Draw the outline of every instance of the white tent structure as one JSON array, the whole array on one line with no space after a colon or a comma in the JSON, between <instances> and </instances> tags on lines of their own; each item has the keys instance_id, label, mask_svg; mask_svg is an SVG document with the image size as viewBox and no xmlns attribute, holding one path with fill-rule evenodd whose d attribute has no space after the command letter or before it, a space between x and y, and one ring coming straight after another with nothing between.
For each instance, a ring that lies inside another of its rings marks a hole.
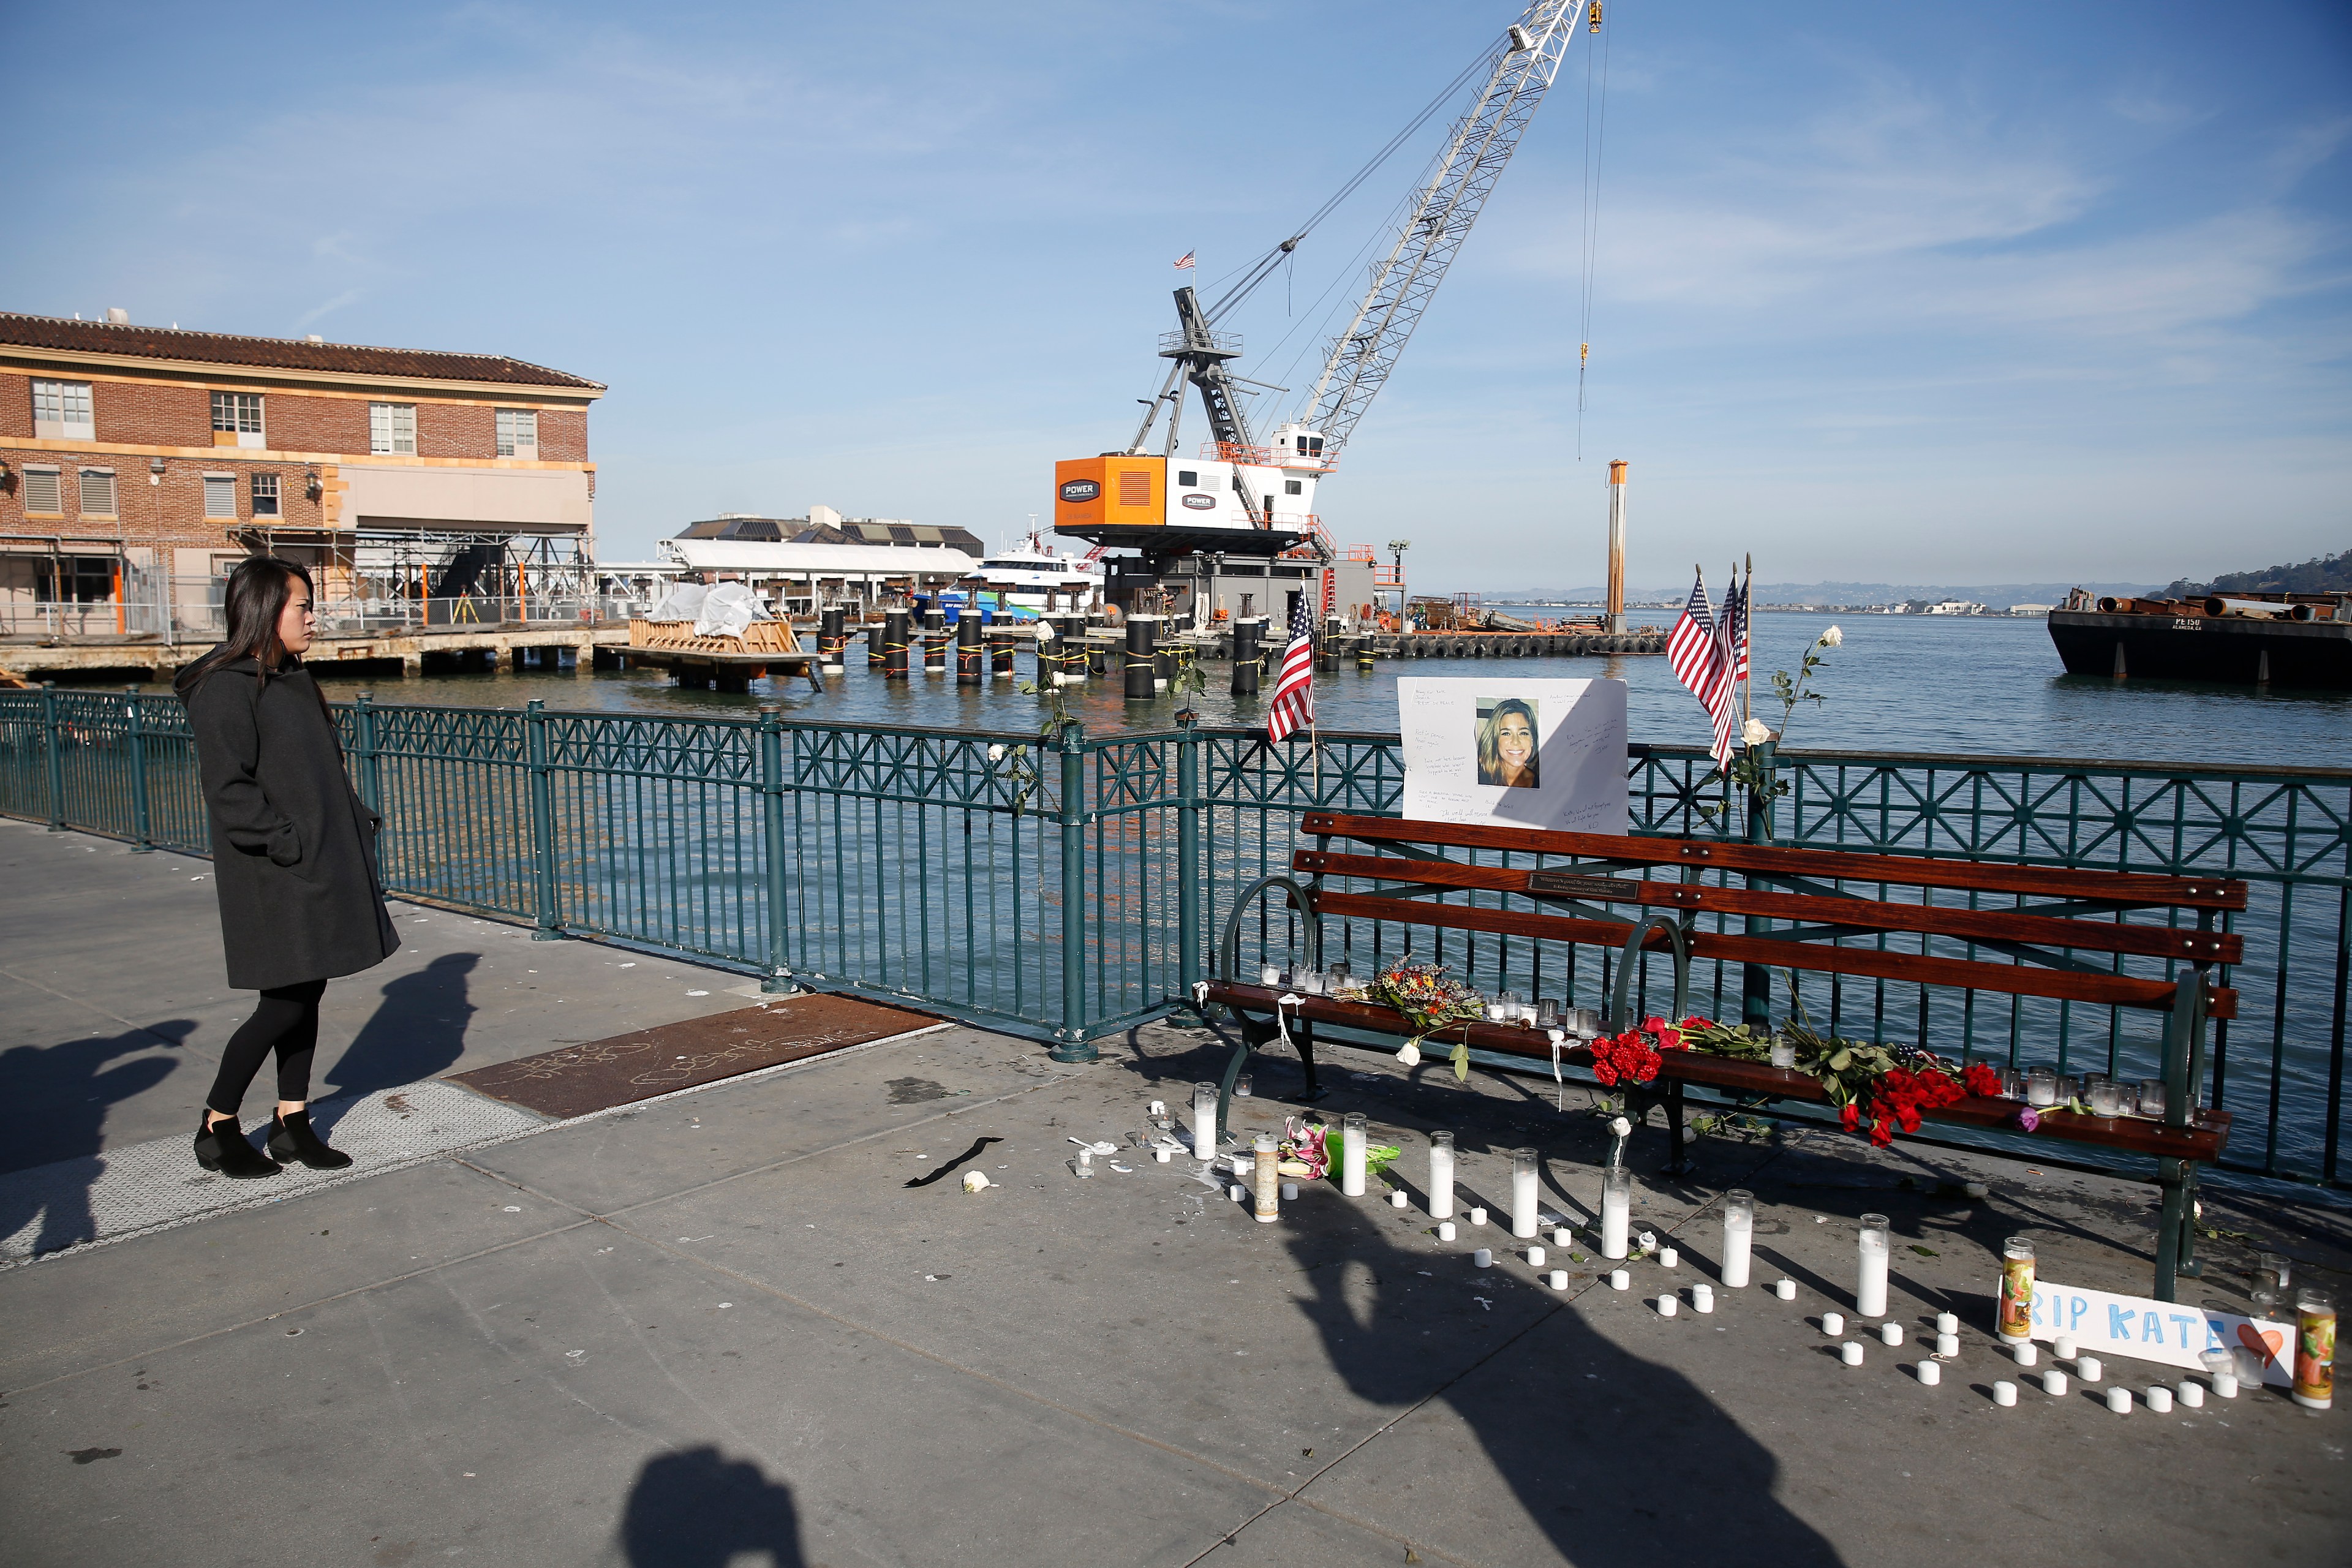
<instances>
[{"instance_id":1,"label":"white tent structure","mask_svg":"<svg viewBox=\"0 0 2352 1568\"><path fill-rule=\"evenodd\" d=\"M925 593L950 586L979 567L977 558L949 548L693 539L660 541L659 549L677 563L681 573L711 582L732 581L747 584L772 603L778 614L808 614L827 602L871 607L890 593Z\"/></svg>"}]
</instances>

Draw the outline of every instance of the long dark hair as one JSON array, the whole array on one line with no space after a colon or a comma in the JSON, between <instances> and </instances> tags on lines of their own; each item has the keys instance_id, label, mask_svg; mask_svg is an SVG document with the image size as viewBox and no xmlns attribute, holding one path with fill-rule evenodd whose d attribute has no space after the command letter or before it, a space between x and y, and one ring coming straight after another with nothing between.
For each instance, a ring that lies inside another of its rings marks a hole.
<instances>
[{"instance_id":1,"label":"long dark hair","mask_svg":"<svg viewBox=\"0 0 2352 1568\"><path fill-rule=\"evenodd\" d=\"M296 579L316 597L316 590L306 565L272 555L254 555L239 563L230 575L225 595L226 631L221 643L178 673L173 689L184 700L222 667L241 658L255 658L267 674L279 672L290 657L278 637L278 627Z\"/></svg>"}]
</instances>

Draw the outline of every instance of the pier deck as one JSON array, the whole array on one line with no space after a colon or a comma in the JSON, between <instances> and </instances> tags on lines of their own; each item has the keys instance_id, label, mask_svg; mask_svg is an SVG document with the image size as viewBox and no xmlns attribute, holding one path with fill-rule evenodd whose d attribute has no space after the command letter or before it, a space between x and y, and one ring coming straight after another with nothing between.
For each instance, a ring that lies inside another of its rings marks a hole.
<instances>
[{"instance_id":1,"label":"pier deck","mask_svg":"<svg viewBox=\"0 0 2352 1568\"><path fill-rule=\"evenodd\" d=\"M541 659L587 674L600 651L625 647L629 637L626 626L549 623L394 628L367 636L320 637L304 658L312 666L395 667L402 675L423 675L427 657L475 668ZM168 680L173 672L208 650L210 643L185 640L169 645L155 637L118 637L48 642L33 639L0 639L0 668L27 679L93 679L131 676L149 680Z\"/></svg>"},{"instance_id":2,"label":"pier deck","mask_svg":"<svg viewBox=\"0 0 2352 1568\"><path fill-rule=\"evenodd\" d=\"M1492 1225L1440 1244L1418 1206L1423 1133L1457 1131L1465 1200L1501 1210L1513 1145L1544 1150L1546 1210L1582 1222L1607 1137L1599 1119L1480 1074L1437 1107L1391 1066L1340 1076L1324 1111L1366 1111L1375 1142L1404 1144L1405 1211L1312 1184L1279 1224L1258 1225L1183 1162L1073 1179L1071 1136L1124 1141L1153 1097L1177 1103L1223 1054L1206 1032L1150 1025L1108 1042L1099 1065L1060 1067L1035 1045L963 1026L845 1053L586 1121L467 1131L446 1075L637 1026L759 1005L736 975L400 902L401 954L330 988L317 1076L320 1122L366 1114L415 1133L410 1160L252 1198L252 1206L0 1271L0 1469L14 1563L242 1563L262 1539L334 1563L885 1563L1346 1564L1759 1563L2336 1563L2352 1526L2341 1413L2309 1419L2274 1393L2163 1415L2110 1415L2091 1388L1993 1407L1989 1287L2001 1237L2034 1234L2045 1278L2130 1291L2144 1273L2151 1188L1822 1132L1701 1144L1696 1175L1670 1181L1637 1162L1635 1220L1684 1247L1679 1271L1636 1265L1637 1290L1614 1293L1583 1246L1566 1292L1541 1284ZM0 994L10 1003L0 1078L19 1115L0 1191L15 1235L72 1239L74 1185L150 1148L180 1155L222 1043L248 999L224 988L206 861L0 822ZM2216 1186L2206 1193L2209 1302L2240 1309L2255 1236L2328 1279L2352 1260L2340 1212ZM1853 1220L1866 1209L1894 1216L1895 1310L1915 1344L1841 1367L1812 1321L1851 1286ZM1650 1301L1713 1270L1715 1194L1754 1190L1759 1277L1797 1279L1797 1301L1726 1290L1715 1314L1661 1319ZM1936 1389L1911 1377L1920 1321L1947 1306L1964 1319L1963 1352ZM1277 1126L1296 1066L1264 1054L1241 1128ZM909 1184L962 1155L996 1185Z\"/></svg>"}]
</instances>

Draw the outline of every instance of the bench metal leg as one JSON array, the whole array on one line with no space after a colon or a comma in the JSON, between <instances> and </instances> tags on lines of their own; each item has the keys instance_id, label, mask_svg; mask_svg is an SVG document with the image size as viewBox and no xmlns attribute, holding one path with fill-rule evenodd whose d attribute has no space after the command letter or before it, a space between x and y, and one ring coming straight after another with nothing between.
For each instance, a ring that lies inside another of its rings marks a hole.
<instances>
[{"instance_id":1,"label":"bench metal leg","mask_svg":"<svg viewBox=\"0 0 2352 1568\"><path fill-rule=\"evenodd\" d=\"M2185 1168L2182 1187L2183 1197L2179 1237L2178 1271L2180 1275L2192 1279L2201 1278L2203 1263L2196 1255L2198 1195L2200 1168L2195 1162L2183 1162Z\"/></svg>"},{"instance_id":2,"label":"bench metal leg","mask_svg":"<svg viewBox=\"0 0 2352 1568\"><path fill-rule=\"evenodd\" d=\"M1241 1039L1234 1048L1222 1079L1216 1119L1217 1148L1207 1151L1195 1150L1196 1156L1204 1160L1215 1158L1228 1134L1228 1114L1233 1090L1242 1068L1255 1048L1244 1021Z\"/></svg>"},{"instance_id":3,"label":"bench metal leg","mask_svg":"<svg viewBox=\"0 0 2352 1568\"><path fill-rule=\"evenodd\" d=\"M2194 1213L2183 1168L2189 1163L2175 1158L2159 1159L2159 1181L2164 1192L2163 1207L2157 1236L2156 1271L2153 1294L2156 1300L2169 1302L2177 1300L2177 1279L2184 1238L2190 1234L2189 1226Z\"/></svg>"},{"instance_id":4,"label":"bench metal leg","mask_svg":"<svg viewBox=\"0 0 2352 1568\"><path fill-rule=\"evenodd\" d=\"M1319 1084L1315 1057L1312 1026L1303 1020L1292 1032L1292 1037L1299 1054L1304 1068L1305 1087L1301 1094L1297 1097L1297 1103L1311 1103L1326 1098L1329 1091Z\"/></svg>"}]
</instances>

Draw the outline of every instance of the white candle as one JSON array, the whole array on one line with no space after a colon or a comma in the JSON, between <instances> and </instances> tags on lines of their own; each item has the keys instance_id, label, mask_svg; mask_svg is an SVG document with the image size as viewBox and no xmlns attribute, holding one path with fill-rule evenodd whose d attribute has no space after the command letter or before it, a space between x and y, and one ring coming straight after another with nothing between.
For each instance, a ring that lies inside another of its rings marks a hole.
<instances>
[{"instance_id":1,"label":"white candle","mask_svg":"<svg viewBox=\"0 0 2352 1568\"><path fill-rule=\"evenodd\" d=\"M1866 1318L1883 1317L1886 1310L1890 1238L1889 1220L1883 1215L1866 1214L1862 1217L1859 1242L1859 1275L1856 1300L1857 1315Z\"/></svg>"},{"instance_id":2,"label":"white candle","mask_svg":"<svg viewBox=\"0 0 2352 1568\"><path fill-rule=\"evenodd\" d=\"M1172 1151L1165 1146L1155 1147L1154 1153L1156 1162L1161 1163L1170 1163L1172 1157Z\"/></svg>"},{"instance_id":3,"label":"white candle","mask_svg":"<svg viewBox=\"0 0 2352 1568\"><path fill-rule=\"evenodd\" d=\"M1569 1276L1567 1270L1555 1268L1549 1275L1549 1284L1554 1290L1563 1290L1568 1287Z\"/></svg>"},{"instance_id":4,"label":"white candle","mask_svg":"<svg viewBox=\"0 0 2352 1568\"><path fill-rule=\"evenodd\" d=\"M1845 1325L1843 1315L1834 1311L1828 1311L1823 1314L1822 1321L1822 1331L1826 1337L1836 1338L1843 1335Z\"/></svg>"},{"instance_id":5,"label":"white candle","mask_svg":"<svg viewBox=\"0 0 2352 1568\"><path fill-rule=\"evenodd\" d=\"M1391 1204L1392 1207L1400 1209L1405 1208L1410 1205L1407 1194L1401 1189L1392 1192L1391 1195Z\"/></svg>"},{"instance_id":6,"label":"white candle","mask_svg":"<svg viewBox=\"0 0 2352 1568\"><path fill-rule=\"evenodd\" d=\"M2013 1353L2016 1364L2022 1368L2030 1368L2035 1365L2038 1360L2038 1348L2032 1341L2019 1342L2014 1348Z\"/></svg>"},{"instance_id":7,"label":"white candle","mask_svg":"<svg viewBox=\"0 0 2352 1568\"><path fill-rule=\"evenodd\" d=\"M1546 1249L1541 1245L1530 1245L1526 1251L1527 1260L1530 1267L1540 1268L1545 1265L1547 1258Z\"/></svg>"},{"instance_id":8,"label":"white candle","mask_svg":"<svg viewBox=\"0 0 2352 1568\"><path fill-rule=\"evenodd\" d=\"M1793 1300L1798 1290L1794 1280L1783 1278L1776 1281L1774 1288L1776 1296L1782 1300Z\"/></svg>"},{"instance_id":9,"label":"white candle","mask_svg":"<svg viewBox=\"0 0 2352 1568\"><path fill-rule=\"evenodd\" d=\"M1753 1194L1740 1189L1726 1193L1724 1212L1721 1276L1726 1288L1743 1289L1749 1283L1754 1214Z\"/></svg>"},{"instance_id":10,"label":"white candle","mask_svg":"<svg viewBox=\"0 0 2352 1568\"><path fill-rule=\"evenodd\" d=\"M2179 1404L2185 1408L2194 1409L2202 1407L2203 1400L2203 1386L2185 1378L2179 1384L2177 1390Z\"/></svg>"},{"instance_id":11,"label":"white candle","mask_svg":"<svg viewBox=\"0 0 2352 1568\"><path fill-rule=\"evenodd\" d=\"M1429 1155L1429 1213L1433 1218L1450 1219L1454 1211L1454 1134L1450 1131L1433 1132Z\"/></svg>"},{"instance_id":12,"label":"white candle","mask_svg":"<svg viewBox=\"0 0 2352 1568\"><path fill-rule=\"evenodd\" d=\"M1898 1347L1905 1342L1905 1330L1901 1324L1890 1321L1882 1324L1880 1330L1880 1338L1885 1344L1893 1347Z\"/></svg>"},{"instance_id":13,"label":"white candle","mask_svg":"<svg viewBox=\"0 0 2352 1568\"><path fill-rule=\"evenodd\" d=\"M1443 1241L1450 1241L1455 1239L1456 1230L1454 1224L1450 1221L1440 1222L1437 1227L1437 1237Z\"/></svg>"},{"instance_id":14,"label":"white candle","mask_svg":"<svg viewBox=\"0 0 2352 1568\"><path fill-rule=\"evenodd\" d=\"M1857 1342L1849 1341L1843 1343L1840 1348L1841 1360L1846 1366L1859 1366L1864 1363L1864 1352L1863 1345Z\"/></svg>"},{"instance_id":15,"label":"white candle","mask_svg":"<svg viewBox=\"0 0 2352 1568\"><path fill-rule=\"evenodd\" d=\"M1658 1254L1658 1261L1661 1267L1666 1268L1675 1268L1678 1267L1679 1254L1678 1249L1673 1247L1665 1247L1661 1248Z\"/></svg>"},{"instance_id":16,"label":"white candle","mask_svg":"<svg viewBox=\"0 0 2352 1568\"><path fill-rule=\"evenodd\" d=\"M2060 1360L2073 1360L2076 1354L2076 1342L2070 1333L2061 1332L2054 1336L2052 1345L2052 1352L2054 1358Z\"/></svg>"},{"instance_id":17,"label":"white candle","mask_svg":"<svg viewBox=\"0 0 2352 1568\"><path fill-rule=\"evenodd\" d=\"M1920 1362L1916 1368L1917 1381L1924 1386L1937 1386L1940 1382L1940 1367L1938 1363L1931 1360Z\"/></svg>"},{"instance_id":18,"label":"white candle","mask_svg":"<svg viewBox=\"0 0 2352 1568\"><path fill-rule=\"evenodd\" d=\"M1605 1173L1602 1197L1602 1255L1609 1258L1627 1258L1631 1186L1630 1174L1621 1168L1613 1167Z\"/></svg>"},{"instance_id":19,"label":"white candle","mask_svg":"<svg viewBox=\"0 0 2352 1568\"><path fill-rule=\"evenodd\" d=\"M1564 1248L1570 1247L1572 1241L1572 1232L1566 1225L1555 1226L1552 1233L1551 1239L1553 1245Z\"/></svg>"},{"instance_id":20,"label":"white candle","mask_svg":"<svg viewBox=\"0 0 2352 1568\"><path fill-rule=\"evenodd\" d=\"M1715 1306L1713 1292L1709 1286L1702 1282L1693 1286L1692 1303L1696 1310L1702 1313L1712 1313Z\"/></svg>"},{"instance_id":21,"label":"white candle","mask_svg":"<svg viewBox=\"0 0 2352 1568\"><path fill-rule=\"evenodd\" d=\"M1959 1327L1959 1321L1957 1314L1949 1311L1945 1311L1937 1314L1936 1321L1937 1331L1939 1335L1957 1334Z\"/></svg>"},{"instance_id":22,"label":"white candle","mask_svg":"<svg viewBox=\"0 0 2352 1568\"><path fill-rule=\"evenodd\" d=\"M1487 1222L1487 1211L1482 1206L1474 1206L1469 1210L1467 1217L1470 1224L1482 1226Z\"/></svg>"},{"instance_id":23,"label":"white candle","mask_svg":"<svg viewBox=\"0 0 2352 1568\"><path fill-rule=\"evenodd\" d=\"M2086 1355L2077 1357L2075 1364L2076 1374L2086 1384L2101 1382L2103 1371L2102 1365L2096 1358Z\"/></svg>"},{"instance_id":24,"label":"white candle","mask_svg":"<svg viewBox=\"0 0 2352 1568\"><path fill-rule=\"evenodd\" d=\"M2239 1381L2234 1373L2221 1373L2210 1374L2213 1391L2217 1397L2224 1399L2234 1399L2239 1394Z\"/></svg>"},{"instance_id":25,"label":"white candle","mask_svg":"<svg viewBox=\"0 0 2352 1568\"><path fill-rule=\"evenodd\" d=\"M1296 1182L1284 1182L1281 1186L1281 1196L1284 1201L1295 1201L1297 1196L1297 1187Z\"/></svg>"},{"instance_id":26,"label":"white candle","mask_svg":"<svg viewBox=\"0 0 2352 1568\"><path fill-rule=\"evenodd\" d=\"M1514 1151L1512 1181L1511 1231L1514 1237L1531 1238L1538 1234L1538 1173L1537 1152L1530 1147Z\"/></svg>"},{"instance_id":27,"label":"white candle","mask_svg":"<svg viewBox=\"0 0 2352 1568\"><path fill-rule=\"evenodd\" d=\"M2122 1386L2115 1386L2107 1390L2106 1404L2110 1412L2121 1415L2129 1414L2135 1402L2130 1389Z\"/></svg>"},{"instance_id":28,"label":"white candle","mask_svg":"<svg viewBox=\"0 0 2352 1568\"><path fill-rule=\"evenodd\" d=\"M1249 1196L1249 1189L1242 1184L1236 1183L1231 1184L1230 1192L1232 1198L1236 1202L1246 1201Z\"/></svg>"},{"instance_id":29,"label":"white candle","mask_svg":"<svg viewBox=\"0 0 2352 1568\"><path fill-rule=\"evenodd\" d=\"M2067 1376L2063 1372L2053 1366L2042 1373L2042 1384L2045 1394L2054 1397L2062 1397L2066 1394L2068 1387Z\"/></svg>"},{"instance_id":30,"label":"white candle","mask_svg":"<svg viewBox=\"0 0 2352 1568\"><path fill-rule=\"evenodd\" d=\"M1628 1269L1619 1268L1612 1271L1609 1277L1612 1289L1622 1291L1630 1289L1630 1273Z\"/></svg>"},{"instance_id":31,"label":"white candle","mask_svg":"<svg viewBox=\"0 0 2352 1568\"><path fill-rule=\"evenodd\" d=\"M1368 1117L1363 1113L1350 1112L1343 1118L1344 1142L1341 1191L1344 1196L1363 1196L1366 1191L1368 1136Z\"/></svg>"},{"instance_id":32,"label":"white candle","mask_svg":"<svg viewBox=\"0 0 2352 1568\"><path fill-rule=\"evenodd\" d=\"M1217 1085L1202 1081L1195 1085L1192 1102L1193 1150L1196 1158L1205 1161L1213 1160L1216 1154Z\"/></svg>"},{"instance_id":33,"label":"white candle","mask_svg":"<svg viewBox=\"0 0 2352 1568\"><path fill-rule=\"evenodd\" d=\"M1668 1294L1658 1299L1656 1306L1659 1316L1670 1318L1676 1315L1679 1304L1678 1296Z\"/></svg>"},{"instance_id":34,"label":"white candle","mask_svg":"<svg viewBox=\"0 0 2352 1568\"><path fill-rule=\"evenodd\" d=\"M1493 1258L1491 1249L1481 1247L1475 1250L1473 1259L1475 1267L1484 1269L1492 1267Z\"/></svg>"},{"instance_id":35,"label":"white candle","mask_svg":"<svg viewBox=\"0 0 2352 1568\"><path fill-rule=\"evenodd\" d=\"M2006 1381L1996 1381L1992 1386L1994 1402L1999 1406L2014 1406L2017 1403L2017 1389L2015 1384Z\"/></svg>"},{"instance_id":36,"label":"white candle","mask_svg":"<svg viewBox=\"0 0 2352 1568\"><path fill-rule=\"evenodd\" d=\"M1937 1337L1937 1355L1948 1358L1957 1357L1959 1352L1958 1335L1955 1332L1941 1332Z\"/></svg>"},{"instance_id":37,"label":"white candle","mask_svg":"<svg viewBox=\"0 0 2352 1568\"><path fill-rule=\"evenodd\" d=\"M2172 1390L2164 1384L2151 1385L2143 1396L2151 1414L2168 1414L2172 1410L2173 1399Z\"/></svg>"}]
</instances>

